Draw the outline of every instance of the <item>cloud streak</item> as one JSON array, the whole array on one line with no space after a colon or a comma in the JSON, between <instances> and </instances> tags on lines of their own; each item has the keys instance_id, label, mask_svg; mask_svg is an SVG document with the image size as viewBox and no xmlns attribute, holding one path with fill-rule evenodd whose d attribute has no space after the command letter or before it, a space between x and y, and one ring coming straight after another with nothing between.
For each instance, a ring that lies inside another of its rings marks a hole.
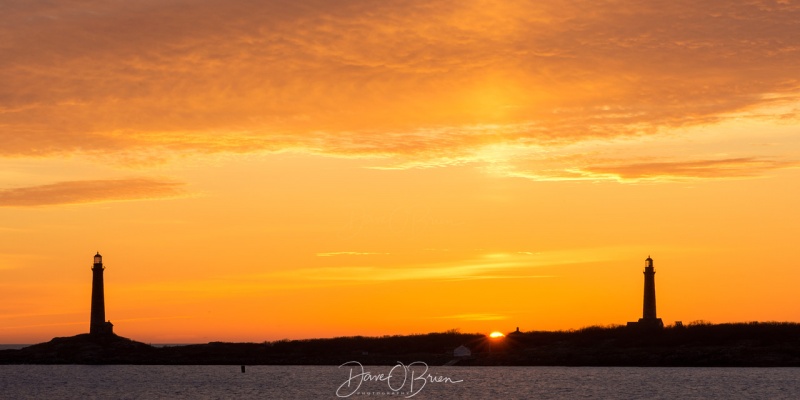
<instances>
[{"instance_id":1,"label":"cloud streak","mask_svg":"<svg viewBox=\"0 0 800 400\"><path fill-rule=\"evenodd\" d=\"M665 182L670 181L740 178L748 178L762 176L773 171L790 168L796 168L800 163L792 161L783 161L758 158L729 158L719 159L683 161L638 162L634 160L618 160L614 162L597 162L597 160L575 160L571 167L555 168L536 170L511 170L504 172L510 175L544 181L575 181L579 180L628 182L655 181Z\"/></svg>"},{"instance_id":2,"label":"cloud streak","mask_svg":"<svg viewBox=\"0 0 800 400\"><path fill-rule=\"evenodd\" d=\"M389 253L364 252L359 252L346 251L342 252L332 252L316 253L316 256L321 257L344 256L352 256L375 255L388 255Z\"/></svg>"},{"instance_id":3,"label":"cloud streak","mask_svg":"<svg viewBox=\"0 0 800 400\"><path fill-rule=\"evenodd\" d=\"M484 313L476 313L472 314L462 314L446 316L438 317L444 319L454 319L470 321L491 321L508 319L508 316L498 314Z\"/></svg>"},{"instance_id":4,"label":"cloud streak","mask_svg":"<svg viewBox=\"0 0 800 400\"><path fill-rule=\"evenodd\" d=\"M590 262L596 260L596 256L586 255L570 252L565 262L564 254L555 252L548 254L532 254L504 253L483 255L476 258L460 260L446 263L424 263L416 266L398 267L384 267L342 265L326 267L305 268L294 270L278 272L262 276L271 280L294 279L301 276L303 282L316 282L359 283L428 280L460 281L466 280L525 279L554 278L554 275L534 273L533 269L541 267L549 267L573 263Z\"/></svg>"},{"instance_id":5,"label":"cloud streak","mask_svg":"<svg viewBox=\"0 0 800 400\"><path fill-rule=\"evenodd\" d=\"M733 158L727 159L670 162L657 162L594 166L578 172L580 174L584 174L588 177L609 175L624 180L657 179L726 178L748 177L759 175L772 170L798 166L797 162L786 162L749 158Z\"/></svg>"},{"instance_id":6,"label":"cloud streak","mask_svg":"<svg viewBox=\"0 0 800 400\"><path fill-rule=\"evenodd\" d=\"M800 63L800 6L789 2L759 1L658 2L638 3L615 1L517 1L491 5L480 1L322 2L173 1L46 3L21 1L5 1L0 12L0 140L0 156L34 156L81 153L123 154L125 160L160 159L152 153L181 154L296 150L333 156L394 158L402 165L425 166L471 162L488 147L499 145L527 149L578 143L589 140L648 136L670 129L719 123L732 113L759 107L799 103L800 85L793 68Z\"/></svg>"},{"instance_id":7,"label":"cloud streak","mask_svg":"<svg viewBox=\"0 0 800 400\"><path fill-rule=\"evenodd\" d=\"M132 179L102 180L69 181L37 186L4 189L0 190L0 207L31 207L70 204L92 203L114 201L151 199L178 196L182 194L182 183L164 180L140 178Z\"/></svg>"}]
</instances>

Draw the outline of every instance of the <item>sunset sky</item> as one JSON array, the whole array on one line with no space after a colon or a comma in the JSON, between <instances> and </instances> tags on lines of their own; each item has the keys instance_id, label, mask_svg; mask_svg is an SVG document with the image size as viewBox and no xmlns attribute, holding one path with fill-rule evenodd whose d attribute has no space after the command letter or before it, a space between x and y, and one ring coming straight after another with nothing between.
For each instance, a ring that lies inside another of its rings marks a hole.
<instances>
[{"instance_id":1,"label":"sunset sky","mask_svg":"<svg viewBox=\"0 0 800 400\"><path fill-rule=\"evenodd\" d=\"M56 1L4 0L0 5L0 343L34 343L89 331L92 256L99 250L105 259L106 315L119 335L151 343L193 343L421 333L459 329L463 332L550 330L625 323L641 318L644 258L655 259L658 314L665 322L800 321L800 253L800 2L787 0L711 1L335 1L153 0L131 1Z\"/></svg>"}]
</instances>

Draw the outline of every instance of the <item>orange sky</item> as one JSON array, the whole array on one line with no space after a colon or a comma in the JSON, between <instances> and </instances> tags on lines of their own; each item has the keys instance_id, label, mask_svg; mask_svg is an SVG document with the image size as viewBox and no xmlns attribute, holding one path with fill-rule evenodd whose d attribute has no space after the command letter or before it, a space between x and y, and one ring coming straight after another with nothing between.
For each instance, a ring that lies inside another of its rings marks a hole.
<instances>
[{"instance_id":1,"label":"orange sky","mask_svg":"<svg viewBox=\"0 0 800 400\"><path fill-rule=\"evenodd\" d=\"M577 328L590 325L623 324L641 317L643 260L650 254L655 259L658 315L666 321L800 321L796 291L800 275L793 260L800 231L800 117L800 25L798 1L623 2L619 1L348 1L239 1L35 2L12 0L0 4L0 343L32 343L88 331L92 256L100 250L106 265L106 314L120 335L153 344L419 333L459 328L466 332Z\"/></svg>"}]
</instances>

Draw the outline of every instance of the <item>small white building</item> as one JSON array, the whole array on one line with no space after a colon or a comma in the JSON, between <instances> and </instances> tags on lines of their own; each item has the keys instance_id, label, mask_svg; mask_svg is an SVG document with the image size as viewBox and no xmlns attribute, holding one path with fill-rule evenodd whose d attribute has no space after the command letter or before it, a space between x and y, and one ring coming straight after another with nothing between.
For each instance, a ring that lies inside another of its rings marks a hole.
<instances>
[{"instance_id":1,"label":"small white building","mask_svg":"<svg viewBox=\"0 0 800 400\"><path fill-rule=\"evenodd\" d=\"M453 355L456 357L470 357L471 355L471 350L466 347L462 345L458 347L453 351Z\"/></svg>"}]
</instances>

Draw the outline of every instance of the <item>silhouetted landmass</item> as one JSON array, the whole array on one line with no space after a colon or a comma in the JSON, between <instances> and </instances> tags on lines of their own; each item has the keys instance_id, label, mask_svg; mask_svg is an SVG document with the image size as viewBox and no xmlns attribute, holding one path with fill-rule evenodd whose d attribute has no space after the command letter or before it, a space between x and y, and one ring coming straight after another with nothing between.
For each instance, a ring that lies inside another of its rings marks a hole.
<instances>
[{"instance_id":1,"label":"silhouetted landmass","mask_svg":"<svg viewBox=\"0 0 800 400\"><path fill-rule=\"evenodd\" d=\"M722 366L800 366L800 323L760 323L713 324L700 323L645 332L621 326L607 327L590 327L572 331L553 331L515 332L502 339L490 339L481 334L466 334L455 331L419 335L372 337L345 337L325 339L287 340L259 343L214 343L166 347L155 347L114 335L96 336L86 334L53 340L21 349L0 351L0 364L169 364L198 365L208 364L259 365L339 365L348 361L358 361L366 365L393 365L399 362L423 361L431 365L442 365L454 359L453 350L462 344L472 350L472 356L460 359L455 365L482 366Z\"/></svg>"},{"instance_id":2,"label":"silhouetted landmass","mask_svg":"<svg viewBox=\"0 0 800 400\"><path fill-rule=\"evenodd\" d=\"M55 338L48 342L34 345L17 350L6 350L0 351L0 363L52 364L124 364L137 363L133 360L139 359L143 360L155 354L156 348L149 345L112 334L99 336L87 334L81 334L76 336Z\"/></svg>"}]
</instances>

